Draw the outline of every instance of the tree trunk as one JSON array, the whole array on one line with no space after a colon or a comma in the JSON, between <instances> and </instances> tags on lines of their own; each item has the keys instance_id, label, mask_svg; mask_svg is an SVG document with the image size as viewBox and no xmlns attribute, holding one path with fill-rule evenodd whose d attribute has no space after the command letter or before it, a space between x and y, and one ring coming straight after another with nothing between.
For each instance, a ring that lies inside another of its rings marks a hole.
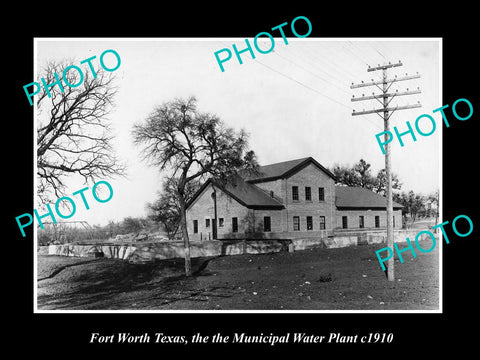
<instances>
[{"instance_id":1,"label":"tree trunk","mask_svg":"<svg viewBox=\"0 0 480 360\"><path fill-rule=\"evenodd\" d=\"M181 195L179 199L181 217L180 224L182 232L182 236L184 243L184 248L185 270L185 276L191 276L191 265L190 250L190 246L187 228L186 217L185 199Z\"/></svg>"}]
</instances>

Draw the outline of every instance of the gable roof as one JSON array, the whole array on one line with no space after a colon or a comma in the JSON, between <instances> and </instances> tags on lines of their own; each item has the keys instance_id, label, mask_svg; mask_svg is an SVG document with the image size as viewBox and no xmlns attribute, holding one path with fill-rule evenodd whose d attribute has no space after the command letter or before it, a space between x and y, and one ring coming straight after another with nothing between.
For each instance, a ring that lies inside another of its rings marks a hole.
<instances>
[{"instance_id":1,"label":"gable roof","mask_svg":"<svg viewBox=\"0 0 480 360\"><path fill-rule=\"evenodd\" d=\"M264 209L279 210L284 208L284 205L253 184L246 183L240 176L235 176L232 181L225 184L222 184L215 182L211 179L207 180L187 204L186 207L188 209L208 185L212 185L224 192L246 207L252 209Z\"/></svg>"},{"instance_id":2,"label":"gable roof","mask_svg":"<svg viewBox=\"0 0 480 360\"><path fill-rule=\"evenodd\" d=\"M370 190L360 187L335 186L335 192L336 196L335 203L338 209L363 209L367 208L372 209L386 209L386 205L387 201L386 197L380 195ZM393 202L393 209L396 210L403 208L401 204Z\"/></svg>"},{"instance_id":3,"label":"gable roof","mask_svg":"<svg viewBox=\"0 0 480 360\"><path fill-rule=\"evenodd\" d=\"M271 181L282 178L286 178L299 171L311 163L324 172L333 179L336 180L336 176L311 157L307 157L299 159L276 163L268 165L263 166L259 166L257 174L253 174L249 175L245 174L242 174L247 182L254 183L262 182Z\"/></svg>"}]
</instances>

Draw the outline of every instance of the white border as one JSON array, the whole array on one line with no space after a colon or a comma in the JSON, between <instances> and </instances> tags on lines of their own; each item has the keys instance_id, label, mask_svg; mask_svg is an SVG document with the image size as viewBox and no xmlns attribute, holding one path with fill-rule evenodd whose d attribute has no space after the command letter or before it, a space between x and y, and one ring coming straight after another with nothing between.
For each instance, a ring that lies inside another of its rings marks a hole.
<instances>
[{"instance_id":1,"label":"white border","mask_svg":"<svg viewBox=\"0 0 480 360\"><path fill-rule=\"evenodd\" d=\"M37 300L38 275L37 250L38 246L37 237L37 226L33 225L34 247L34 313L67 314L75 313L104 314L166 314L170 313L181 314L222 314L229 313L274 314L320 314L325 313L348 314L373 314L408 313L443 313L443 248L442 233L439 234L439 241L442 245L439 249L439 309L435 310L39 310ZM102 41L133 41L137 42L147 41L151 42L158 41L238 41L241 37L227 38L178 38L174 37L166 38L76 38L33 38L34 54L34 78L38 79L37 54L39 41ZM443 105L443 38L439 37L423 38L396 38L383 38L374 37L370 38L289 38L289 41L401 41L438 41L439 49L439 72L438 76L439 84L439 106ZM440 162L439 167L439 206L440 210L439 221L443 223L443 180L443 145L443 126L440 126L439 141ZM37 126L37 105L34 101L34 149L33 158L36 159ZM37 176L37 164L35 160L33 165L34 173L34 186L33 190L34 206L36 202Z\"/></svg>"}]
</instances>

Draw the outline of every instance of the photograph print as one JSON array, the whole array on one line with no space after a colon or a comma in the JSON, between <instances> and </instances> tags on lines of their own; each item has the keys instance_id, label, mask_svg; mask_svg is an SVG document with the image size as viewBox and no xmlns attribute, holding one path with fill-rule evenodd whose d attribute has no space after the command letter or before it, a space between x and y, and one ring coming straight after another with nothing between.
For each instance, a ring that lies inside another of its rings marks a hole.
<instances>
[{"instance_id":1,"label":"photograph print","mask_svg":"<svg viewBox=\"0 0 480 360\"><path fill-rule=\"evenodd\" d=\"M442 114L433 111L442 106L442 42L440 38L350 38L276 37L239 38L34 38L35 80L25 88L25 106L33 106L35 121L35 216L16 217L20 234L33 230L37 250L34 279L35 312L323 312L442 312L442 232L434 226L441 223L442 157ZM458 104L458 112L467 111L466 104Z\"/></svg>"}]
</instances>

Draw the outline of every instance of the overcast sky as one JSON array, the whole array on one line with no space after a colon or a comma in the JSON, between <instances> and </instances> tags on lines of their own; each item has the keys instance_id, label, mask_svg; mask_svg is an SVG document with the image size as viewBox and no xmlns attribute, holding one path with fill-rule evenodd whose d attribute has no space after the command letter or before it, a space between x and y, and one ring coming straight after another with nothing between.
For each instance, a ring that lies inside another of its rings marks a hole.
<instances>
[{"instance_id":1,"label":"overcast sky","mask_svg":"<svg viewBox=\"0 0 480 360\"><path fill-rule=\"evenodd\" d=\"M421 108L398 111L391 117L391 127L397 126L401 132L407 130L405 122L409 120L413 127L415 120L420 114L431 114L437 121L437 129L433 135L427 137L417 136L416 143L408 136L404 137L405 146L401 147L396 139L392 147L392 168L403 184L403 190L427 193L440 188L442 122L439 114L431 111L441 106L441 42L437 39L355 39L289 38L287 46L281 38L275 38L275 50L267 54L255 52L256 58L252 59L248 52L242 54L243 64L239 64L235 57L224 63L225 72L221 72L213 53L235 43L240 50L245 47L245 38L215 39L36 39L36 62L38 67L51 60L72 59L72 65L80 66L80 61L109 49L115 50L121 56L121 66L114 72L119 90L115 100L116 107L109 117L115 133L114 147L119 158L127 164L127 179L108 179L114 190L114 197L106 204L92 202L89 211L83 211L79 205L73 220L85 220L92 224L104 225L110 220L119 221L128 216L146 216L145 204L155 199L161 187L162 173L141 161L139 148L133 145L131 133L133 124L144 120L154 107L177 97L196 96L200 111L215 113L226 123L236 129L244 128L250 135L250 146L256 153L261 165L311 156L328 168L336 164L351 165L362 158L371 163L374 174L384 166L384 157L374 136L383 130L383 120L376 114L352 116L352 108L358 111L381 107L376 100L352 102L350 97L380 93L376 86L350 90L351 83L381 79L381 71L367 72L367 64L372 66L401 60L404 66L388 69L389 77L420 73L422 78L393 84L391 91L421 88L422 94L398 97L392 101L392 105L403 105L421 102ZM71 193L84 187L79 179L71 178L67 183ZM420 126L427 133L432 126L426 123ZM264 50L270 46L268 42L260 45Z\"/></svg>"}]
</instances>

